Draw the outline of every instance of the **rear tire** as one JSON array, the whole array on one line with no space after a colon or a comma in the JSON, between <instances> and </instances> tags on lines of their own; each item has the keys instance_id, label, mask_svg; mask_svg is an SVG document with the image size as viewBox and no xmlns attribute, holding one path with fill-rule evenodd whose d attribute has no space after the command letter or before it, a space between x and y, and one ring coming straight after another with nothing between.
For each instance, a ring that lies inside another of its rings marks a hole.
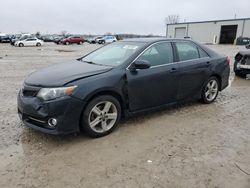
<instances>
[{"instance_id":1,"label":"rear tire","mask_svg":"<svg viewBox=\"0 0 250 188\"><path fill-rule=\"evenodd\" d=\"M37 47L41 46L41 43L37 43L36 46L39 46Z\"/></svg>"},{"instance_id":2,"label":"rear tire","mask_svg":"<svg viewBox=\"0 0 250 188\"><path fill-rule=\"evenodd\" d=\"M219 91L219 86L220 86L219 82L217 78L213 76L214 77L210 77L205 84L202 90L201 97L201 102L207 104L209 104L215 101L218 95Z\"/></svg>"},{"instance_id":3,"label":"rear tire","mask_svg":"<svg viewBox=\"0 0 250 188\"><path fill-rule=\"evenodd\" d=\"M80 40L79 45L82 45L84 43L81 41Z\"/></svg>"},{"instance_id":4,"label":"rear tire","mask_svg":"<svg viewBox=\"0 0 250 188\"><path fill-rule=\"evenodd\" d=\"M108 135L109 134L116 128L120 120L121 116L121 108L120 104L118 100L112 96L108 95L102 95L104 96L99 96L90 101L87 105L83 113L81 121L81 127L83 130L88 136L96 138Z\"/></svg>"},{"instance_id":5,"label":"rear tire","mask_svg":"<svg viewBox=\"0 0 250 188\"><path fill-rule=\"evenodd\" d=\"M70 43L68 41L64 44L69 45Z\"/></svg>"}]
</instances>

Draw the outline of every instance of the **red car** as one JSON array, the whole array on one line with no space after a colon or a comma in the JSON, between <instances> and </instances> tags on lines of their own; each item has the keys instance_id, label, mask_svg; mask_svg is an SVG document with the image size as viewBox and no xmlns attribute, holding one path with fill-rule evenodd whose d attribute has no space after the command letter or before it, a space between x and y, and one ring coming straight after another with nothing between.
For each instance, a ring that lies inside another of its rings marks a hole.
<instances>
[{"instance_id":1,"label":"red car","mask_svg":"<svg viewBox=\"0 0 250 188\"><path fill-rule=\"evenodd\" d=\"M83 44L85 41L86 40L79 36L71 36L62 40L62 44L66 45L73 44Z\"/></svg>"}]
</instances>

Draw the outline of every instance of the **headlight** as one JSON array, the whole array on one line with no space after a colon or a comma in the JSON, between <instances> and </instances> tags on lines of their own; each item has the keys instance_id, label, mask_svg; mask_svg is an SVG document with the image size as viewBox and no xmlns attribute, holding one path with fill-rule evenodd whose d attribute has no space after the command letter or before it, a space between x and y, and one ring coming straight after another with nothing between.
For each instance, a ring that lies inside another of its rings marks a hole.
<instances>
[{"instance_id":1,"label":"headlight","mask_svg":"<svg viewBox=\"0 0 250 188\"><path fill-rule=\"evenodd\" d=\"M58 98L65 96L67 96L71 95L77 86L69 86L71 87L67 87L51 88L44 88L40 89L40 90L37 95L38 98L42 99L48 101L46 100L50 100Z\"/></svg>"}]
</instances>

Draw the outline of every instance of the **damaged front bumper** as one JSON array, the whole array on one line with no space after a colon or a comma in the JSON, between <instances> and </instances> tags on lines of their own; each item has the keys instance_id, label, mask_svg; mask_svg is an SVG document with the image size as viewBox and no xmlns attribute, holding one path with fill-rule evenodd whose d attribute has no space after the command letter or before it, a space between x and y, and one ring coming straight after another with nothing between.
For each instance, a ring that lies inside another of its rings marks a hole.
<instances>
[{"instance_id":1,"label":"damaged front bumper","mask_svg":"<svg viewBox=\"0 0 250 188\"><path fill-rule=\"evenodd\" d=\"M17 99L17 103L18 113L20 118L26 126L42 132L56 135L63 134L67 134L79 131L79 127L82 109L84 108L85 102L70 96L67 96L53 100L49 101L43 101L33 96L28 97L23 95L21 91L19 91ZM49 123L51 119L55 119L56 125L52 127Z\"/></svg>"}]
</instances>

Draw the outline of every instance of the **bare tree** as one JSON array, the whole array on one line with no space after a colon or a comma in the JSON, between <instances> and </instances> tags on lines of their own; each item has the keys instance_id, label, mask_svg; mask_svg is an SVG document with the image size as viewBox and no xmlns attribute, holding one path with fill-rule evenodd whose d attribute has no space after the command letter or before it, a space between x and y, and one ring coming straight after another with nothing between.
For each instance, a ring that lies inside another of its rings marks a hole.
<instances>
[{"instance_id":1,"label":"bare tree","mask_svg":"<svg viewBox=\"0 0 250 188\"><path fill-rule=\"evenodd\" d=\"M175 14L171 15L168 15L165 19L165 24L167 25L168 24L172 24L179 23L180 17L178 14L173 15Z\"/></svg>"},{"instance_id":2,"label":"bare tree","mask_svg":"<svg viewBox=\"0 0 250 188\"><path fill-rule=\"evenodd\" d=\"M61 35L64 36L65 36L69 33L65 30L63 30L62 32L61 30Z\"/></svg>"},{"instance_id":3,"label":"bare tree","mask_svg":"<svg viewBox=\"0 0 250 188\"><path fill-rule=\"evenodd\" d=\"M38 39L41 35L41 34L38 30L35 34L35 35Z\"/></svg>"}]
</instances>

